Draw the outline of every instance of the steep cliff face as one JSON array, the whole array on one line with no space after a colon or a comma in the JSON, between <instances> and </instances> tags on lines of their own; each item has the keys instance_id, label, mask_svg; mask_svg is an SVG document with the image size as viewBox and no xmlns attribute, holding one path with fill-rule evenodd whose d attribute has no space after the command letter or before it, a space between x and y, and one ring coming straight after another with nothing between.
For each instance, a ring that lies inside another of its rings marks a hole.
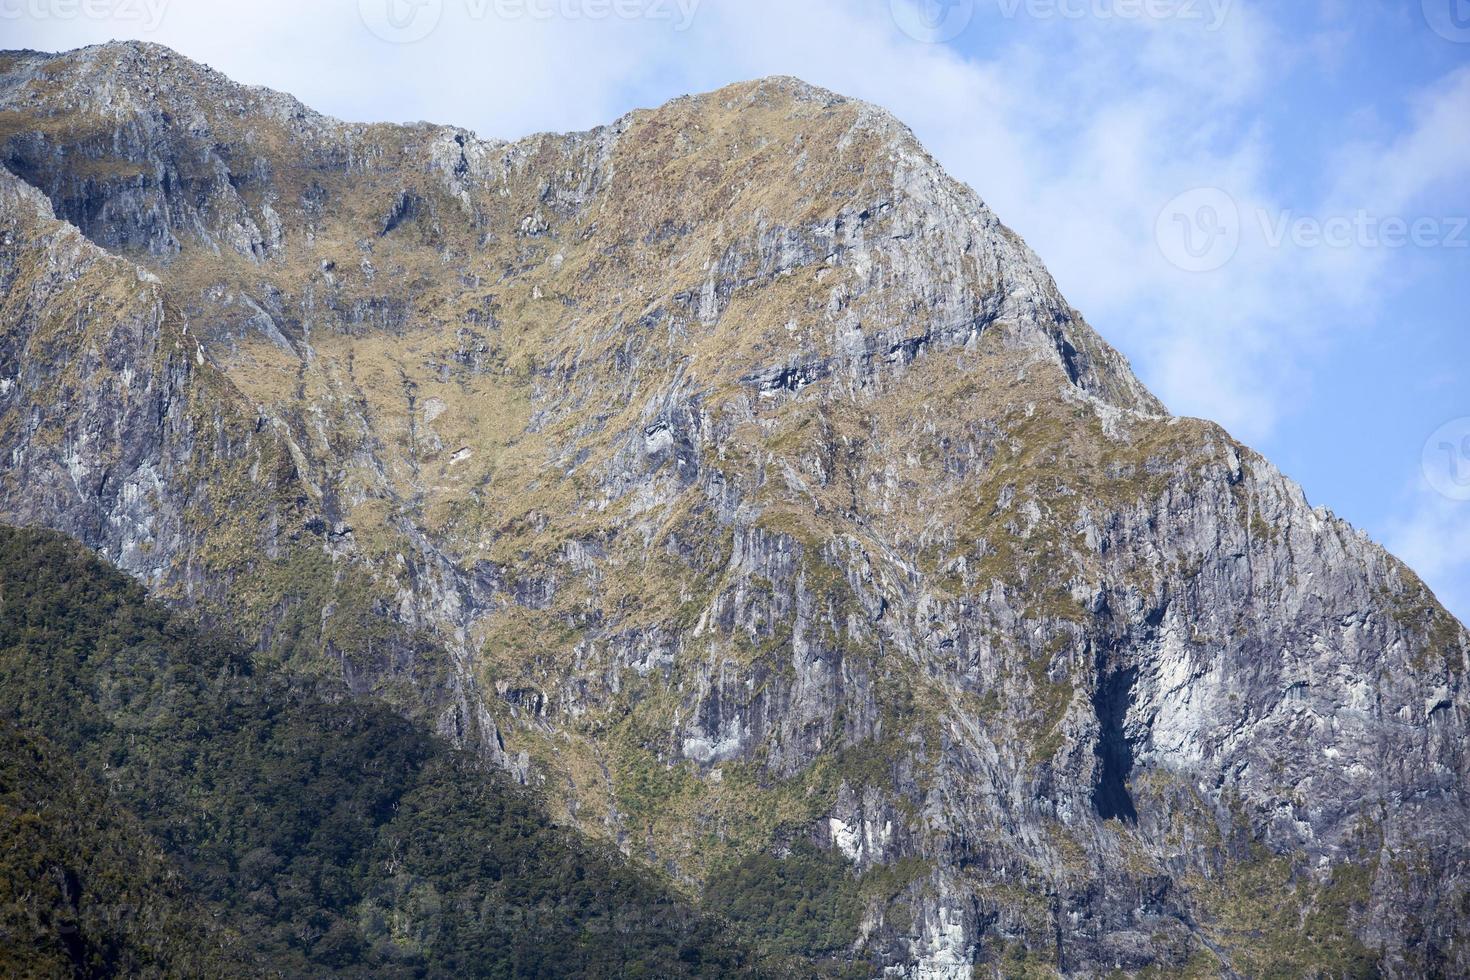
<instances>
[{"instance_id":1,"label":"steep cliff face","mask_svg":"<svg viewBox=\"0 0 1470 980\"><path fill-rule=\"evenodd\" d=\"M0 401L7 460L0 475L6 519L65 530L162 593L189 602L216 620L245 612L246 632L273 659L320 662L359 692L382 695L413 715L431 713L470 722L455 725L464 740L483 741L491 756L502 756L492 722L483 727L463 708L472 696L453 675L447 659L415 625L374 618L385 605L366 572L333 568L329 558L301 550L301 538L326 533L317 491L297 469L302 457L287 428L253 408L235 385L206 359L204 348L155 275L94 245L69 224L57 220L46 197L5 171L0 174L0 311L6 328L0 343Z\"/></svg>"},{"instance_id":2,"label":"steep cliff face","mask_svg":"<svg viewBox=\"0 0 1470 980\"><path fill-rule=\"evenodd\" d=\"M951 977L1051 968L1081 975L1112 970L1467 971L1465 663L1470 641L1412 573L1214 425L1170 416L1062 297L1036 257L886 113L785 78L750 83L636 113L589 133L490 143L451 127L345 125L273 93L241 87L162 48L133 44L0 58L0 276L4 276L3 517L61 528L205 613L229 611L264 652L306 629L302 658L420 714L547 791L573 820L664 868L778 944L896 976ZM775 867L824 896L817 930L751 911Z\"/></svg>"}]
</instances>

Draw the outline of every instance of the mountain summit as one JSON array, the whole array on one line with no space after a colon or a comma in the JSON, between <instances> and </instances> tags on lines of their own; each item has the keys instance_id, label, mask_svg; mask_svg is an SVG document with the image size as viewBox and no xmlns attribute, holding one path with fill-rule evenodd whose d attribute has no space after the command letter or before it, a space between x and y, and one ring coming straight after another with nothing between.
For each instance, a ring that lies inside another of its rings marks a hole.
<instances>
[{"instance_id":1,"label":"mountain summit","mask_svg":"<svg viewBox=\"0 0 1470 980\"><path fill-rule=\"evenodd\" d=\"M344 124L265 89L243 87L162 47L127 43L63 53L0 53L0 519L63 530L205 622L240 632L258 658L382 701L536 788L566 821L648 865L773 949L834 975L952 977L1192 970L1201 975L1448 975L1468 972L1466 634L1414 574L1212 423L1172 417L1064 299L1037 257L885 111L787 78L763 79L637 111L594 131L496 142L453 127Z\"/></svg>"}]
</instances>

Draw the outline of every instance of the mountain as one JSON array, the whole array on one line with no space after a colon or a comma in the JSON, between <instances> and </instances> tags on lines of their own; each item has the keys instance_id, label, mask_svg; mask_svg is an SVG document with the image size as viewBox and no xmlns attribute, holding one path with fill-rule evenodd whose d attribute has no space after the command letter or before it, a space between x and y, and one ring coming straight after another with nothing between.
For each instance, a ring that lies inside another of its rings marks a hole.
<instances>
[{"instance_id":1,"label":"mountain","mask_svg":"<svg viewBox=\"0 0 1470 980\"><path fill-rule=\"evenodd\" d=\"M885 111L783 77L742 84L635 113L591 132L492 142L451 126L344 124L151 45L122 43L57 54L0 55L0 518L70 534L209 627L237 633L259 668L312 678L396 711L534 788L560 820L671 876L680 890L754 935L767 950L868 976L949 977L1194 971L1196 975L1457 975L1470 971L1465 667L1470 638L1412 572L1214 424L1171 416L1061 295L1038 258Z\"/></svg>"}]
</instances>

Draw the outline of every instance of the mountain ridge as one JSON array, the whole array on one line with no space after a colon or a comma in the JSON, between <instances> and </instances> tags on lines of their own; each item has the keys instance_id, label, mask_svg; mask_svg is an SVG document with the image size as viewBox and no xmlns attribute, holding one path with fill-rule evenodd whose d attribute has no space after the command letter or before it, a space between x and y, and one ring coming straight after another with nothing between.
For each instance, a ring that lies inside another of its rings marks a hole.
<instances>
[{"instance_id":1,"label":"mountain ridge","mask_svg":"<svg viewBox=\"0 0 1470 980\"><path fill-rule=\"evenodd\" d=\"M570 141L598 142L609 134L615 135L639 119L690 107L697 112L707 104L739 105L767 101L816 104L826 108L842 106L853 110L852 129L872 128L887 140L897 140L901 151L918 155L929 174L941 173L937 164L924 150L907 126L882 107L841 96L791 76L774 76L731 85L703 95L681 96L656 109L633 110L613 123L580 133L539 133L513 141L481 139L458 127L435 124L347 123L313 111L290 96L261 86L238 86L211 69L185 59L161 45L144 42L117 42L41 58L46 65L82 63L71 70L80 76L75 84L86 98L101 92L111 99L109 87L94 88L85 83L94 71L113 76L125 69L140 73L147 69L166 79L173 70L196 76L202 72L210 85L188 87L191 99L196 88L207 88L234 113L244 96L255 96L289 121L309 120L314 128L361 135L372 130L432 131L436 139L464 137L478 141L474 151L459 147L467 168L466 154L481 156L495 150L514 156L545 142ZM995 222L1017 246L1018 265L1036 280L1025 287L1058 306L1057 315L1072 315L1038 258L1014 233ZM1116 383L1128 389L1127 396L1148 410L1163 410L1142 388L1121 358L1084 326L1083 347L1101 344L1110 367L1121 376ZM989 216L989 211L971 189L951 181L972 209ZM145 101L158 102L162 95L181 97L183 93L145 90ZM182 104L197 112L188 98ZM1060 344L1070 344L1070 339L1058 338Z\"/></svg>"}]
</instances>

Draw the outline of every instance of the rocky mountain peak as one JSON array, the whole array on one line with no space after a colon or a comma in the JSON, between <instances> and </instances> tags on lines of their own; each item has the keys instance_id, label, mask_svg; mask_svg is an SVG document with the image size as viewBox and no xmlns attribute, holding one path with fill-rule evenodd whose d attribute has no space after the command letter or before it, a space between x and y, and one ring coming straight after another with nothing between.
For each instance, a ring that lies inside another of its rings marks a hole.
<instances>
[{"instance_id":1,"label":"rocky mountain peak","mask_svg":"<svg viewBox=\"0 0 1470 980\"><path fill-rule=\"evenodd\" d=\"M863 309L847 311L829 343L785 350L783 363L748 362L748 372L829 371L835 346L846 345L871 360L871 344L888 345L885 357L932 344L962 343L992 322L1008 323L1059 364L1076 385L1121 407L1161 412L1121 359L1067 306L1038 258L969 189L948 178L906 127L885 111L789 78L760 79L631 114L612 127L580 134L534 136L514 144L488 143L450 127L350 126L309 111L286 95L242 86L161 46L128 41L50 57L15 55L3 103L18 128L30 106L67 107L66 126L88 125L88 132L64 134L74 160L59 159L45 132L11 133L5 165L47 191L63 215L104 246L169 259L193 236L212 252L225 248L259 259L293 247L292 232L310 224L322 185L285 197L271 176L299 156L354 172L384 172L389 182L403 160L438 171L437 187L399 187L365 233L398 223L446 191L484 235L487 214L505 209L498 197L518 166L549 151L582 156L578 187L525 187L540 199L516 202L533 237L561 238L612 212L631 226L624 231L649 242L677 228L705 228L721 240L700 243L707 264L731 263L731 245L784 252L760 257L764 275L786 276L821 263L848 279L853 294L869 293L895 276L928 293L908 300L903 334L861 340ZM131 208L98 208L96 197L134 199ZM717 316L718 295L706 302L701 319ZM686 285L671 281L647 292Z\"/></svg>"},{"instance_id":2,"label":"rocky mountain peak","mask_svg":"<svg viewBox=\"0 0 1470 980\"><path fill-rule=\"evenodd\" d=\"M322 124L332 122L289 96L266 88L239 84L203 63L193 61L160 44L131 40L109 42L55 55L30 51L2 52L6 88L24 90L17 95L52 113L61 108L123 119L139 114L169 113L185 126L199 123L205 116L248 116Z\"/></svg>"}]
</instances>

